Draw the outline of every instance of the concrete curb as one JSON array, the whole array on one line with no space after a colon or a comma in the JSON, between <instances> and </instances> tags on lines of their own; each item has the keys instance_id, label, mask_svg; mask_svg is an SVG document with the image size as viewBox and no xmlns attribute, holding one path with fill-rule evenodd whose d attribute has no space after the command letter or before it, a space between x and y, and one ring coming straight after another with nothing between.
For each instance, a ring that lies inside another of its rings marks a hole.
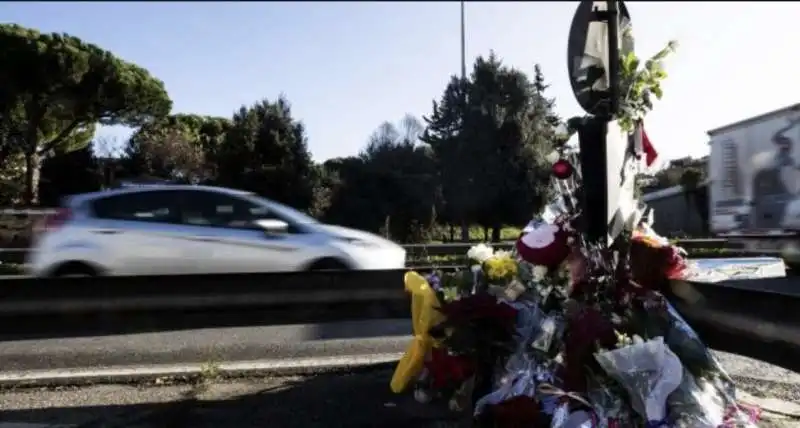
<instances>
[{"instance_id":1,"label":"concrete curb","mask_svg":"<svg viewBox=\"0 0 800 428\"><path fill-rule=\"evenodd\" d=\"M794 403L787 401L769 397L757 397L750 394L745 391L737 391L737 398L743 402L759 406L765 412L793 419L800 419L800 404Z\"/></svg>"},{"instance_id":2,"label":"concrete curb","mask_svg":"<svg viewBox=\"0 0 800 428\"><path fill-rule=\"evenodd\" d=\"M70 369L19 371L0 373L0 388L56 386L78 386L90 384L115 383L156 382L168 379L198 379L269 375L292 375L342 371L358 371L392 368L401 357L401 353L382 354L267 360L228 362L211 362L199 364L179 364Z\"/></svg>"}]
</instances>

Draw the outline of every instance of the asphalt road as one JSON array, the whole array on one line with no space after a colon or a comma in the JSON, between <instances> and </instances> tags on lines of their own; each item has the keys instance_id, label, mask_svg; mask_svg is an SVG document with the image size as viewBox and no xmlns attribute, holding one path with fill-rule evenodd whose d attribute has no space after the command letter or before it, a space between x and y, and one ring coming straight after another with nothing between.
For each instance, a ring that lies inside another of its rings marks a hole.
<instances>
[{"instance_id":1,"label":"asphalt road","mask_svg":"<svg viewBox=\"0 0 800 428\"><path fill-rule=\"evenodd\" d=\"M300 324L260 327L237 327L84 337L13 340L0 341L0 366L5 371L49 370L134 365L202 363L225 361L279 360L285 359L361 355L403 352L410 338L409 319L377 319L365 321L351 321L316 324ZM719 357L731 375L796 384L800 384L800 374L749 358L720 352Z\"/></svg>"},{"instance_id":2,"label":"asphalt road","mask_svg":"<svg viewBox=\"0 0 800 428\"><path fill-rule=\"evenodd\" d=\"M237 327L84 337L14 340L0 341L0 366L5 372L12 371L45 370L133 365L201 363L228 361L277 360L299 358L361 355L403 352L410 338L409 319L375 319L377 320L256 327ZM718 352L724 368L732 375L795 384L800 384L800 374L756 360L732 354Z\"/></svg>"},{"instance_id":3,"label":"asphalt road","mask_svg":"<svg viewBox=\"0 0 800 428\"><path fill-rule=\"evenodd\" d=\"M409 319L402 319L254 327L220 328L88 337L10 340L0 342L0 366L6 371L42 370L130 365L199 363L226 361L243 361L357 355L403 352L409 340L410 324Z\"/></svg>"},{"instance_id":4,"label":"asphalt road","mask_svg":"<svg viewBox=\"0 0 800 428\"><path fill-rule=\"evenodd\" d=\"M388 389L389 370L362 374L333 374L305 377L252 379L197 386L184 385L151 387L112 385L72 388L5 391L0 398L0 428L12 423L38 424L30 427L113 428L217 428L224 427L247 428L252 427L299 428L446 427L456 425L447 421L453 417L426 406L417 405L409 397L393 395Z\"/></svg>"},{"instance_id":5,"label":"asphalt road","mask_svg":"<svg viewBox=\"0 0 800 428\"><path fill-rule=\"evenodd\" d=\"M364 374L332 374L303 377L254 379L196 387L185 385L151 387L116 385L48 389L0 390L0 428L88 427L106 428L189 427L195 428L229 426L238 428L257 427L445 427L447 423L431 421L443 415L430 415L431 409L415 405L406 397L394 397L388 392L389 371ZM0 366L3 372L155 364L203 363L224 361L277 360L305 357L358 356L404 351L409 339L410 328L408 319L387 320L380 320L256 327L238 327L87 337L0 341ZM772 397L800 403L800 375L760 361L732 354L717 352L723 366L737 381L741 389L757 397ZM762 427L798 427L797 421L783 420ZM10 422L42 425L2 425Z\"/></svg>"}]
</instances>

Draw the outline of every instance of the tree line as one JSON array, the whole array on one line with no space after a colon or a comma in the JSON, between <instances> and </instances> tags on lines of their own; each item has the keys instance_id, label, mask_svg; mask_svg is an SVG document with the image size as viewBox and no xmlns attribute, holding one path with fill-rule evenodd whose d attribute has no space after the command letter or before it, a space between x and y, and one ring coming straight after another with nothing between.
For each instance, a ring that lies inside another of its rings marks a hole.
<instances>
[{"instance_id":1,"label":"tree line","mask_svg":"<svg viewBox=\"0 0 800 428\"><path fill-rule=\"evenodd\" d=\"M150 177L188 183L216 185L249 190L307 212L321 220L378 232L401 242L417 242L432 239L467 239L469 226L479 225L497 241L502 225L524 225L545 201L550 167L544 159L552 149L558 118L542 71L537 64L530 74L503 63L494 52L476 59L467 78L452 77L421 120L409 115L394 122L379 124L357 156L335 158L319 163L312 161L303 121L293 116L288 98L262 99L238 108L229 118L171 112L172 102L162 81L137 65L121 60L111 52L67 34L47 34L12 24L1 24L0 29L0 165L0 202L4 205L55 206L63 195L99 190L120 179ZM97 141L95 134L96 125L126 125L137 130L124 142Z\"/></svg>"}]
</instances>

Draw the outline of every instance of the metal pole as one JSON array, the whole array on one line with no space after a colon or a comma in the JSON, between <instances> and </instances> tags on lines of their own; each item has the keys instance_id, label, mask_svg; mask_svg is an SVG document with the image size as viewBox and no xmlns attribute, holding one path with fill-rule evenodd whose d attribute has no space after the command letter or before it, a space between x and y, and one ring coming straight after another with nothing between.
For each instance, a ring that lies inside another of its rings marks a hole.
<instances>
[{"instance_id":1,"label":"metal pole","mask_svg":"<svg viewBox=\"0 0 800 428\"><path fill-rule=\"evenodd\" d=\"M462 0L460 3L460 32L461 66L461 74L462 80L465 80L466 76L465 48L465 1Z\"/></svg>"},{"instance_id":2,"label":"metal pole","mask_svg":"<svg viewBox=\"0 0 800 428\"><path fill-rule=\"evenodd\" d=\"M610 94L609 120L613 120L619 109L620 80L619 71L620 52L619 49L619 14L617 0L607 0L607 8L608 48L609 96Z\"/></svg>"}]
</instances>

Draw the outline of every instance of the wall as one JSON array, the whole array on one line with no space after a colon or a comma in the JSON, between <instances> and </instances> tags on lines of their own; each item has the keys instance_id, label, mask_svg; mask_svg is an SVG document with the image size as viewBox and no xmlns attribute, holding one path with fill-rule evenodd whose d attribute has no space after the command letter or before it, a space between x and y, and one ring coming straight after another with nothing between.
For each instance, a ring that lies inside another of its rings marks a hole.
<instances>
[{"instance_id":1,"label":"wall","mask_svg":"<svg viewBox=\"0 0 800 428\"><path fill-rule=\"evenodd\" d=\"M681 186L674 187L657 191L644 195L643 199L646 204L653 209L655 218L654 227L655 231L664 236L685 236L701 236L703 232L703 221L691 197L687 200Z\"/></svg>"}]
</instances>

